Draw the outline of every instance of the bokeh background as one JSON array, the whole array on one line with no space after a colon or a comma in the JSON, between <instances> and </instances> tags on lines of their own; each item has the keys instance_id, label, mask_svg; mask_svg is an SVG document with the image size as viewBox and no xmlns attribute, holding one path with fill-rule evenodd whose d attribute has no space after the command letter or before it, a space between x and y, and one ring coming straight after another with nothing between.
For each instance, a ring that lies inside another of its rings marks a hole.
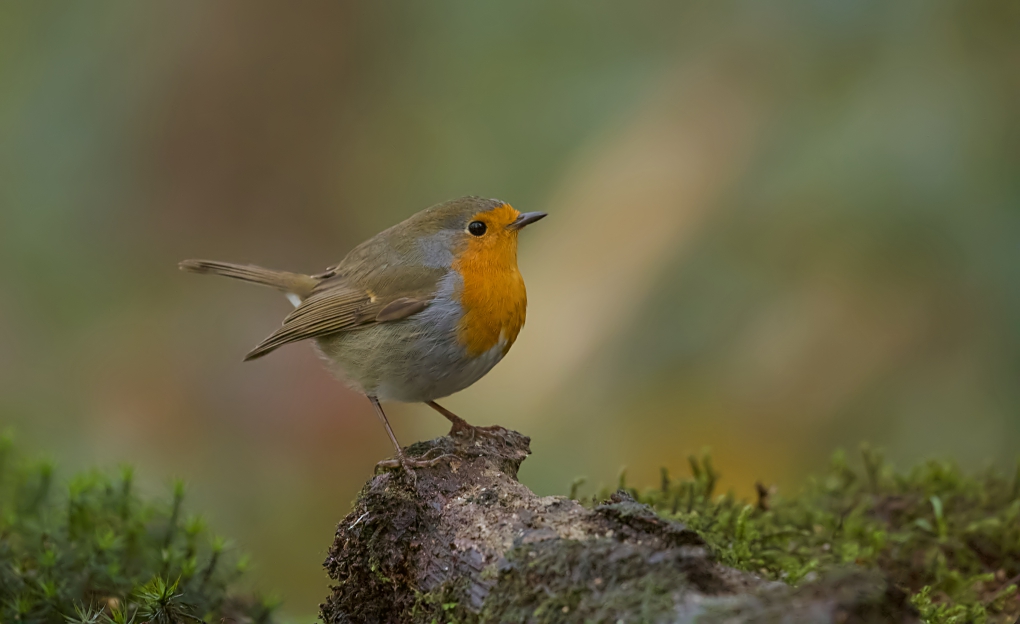
<instances>
[{"instance_id":1,"label":"bokeh background","mask_svg":"<svg viewBox=\"0 0 1020 624\"><path fill-rule=\"evenodd\" d=\"M968 466L1011 461L1020 443L1020 7L1013 1L791 2L568 1L291 3L122 0L101 3L7 2L0 4L0 419L32 453L52 456L64 470L132 463L156 495L174 474L190 483L190 505L253 557L258 585L281 592L289 617L309 621L327 590L320 565L336 524L390 445L366 403L330 378L307 345L288 346L266 359L241 365L242 354L276 327L290 305L272 291L177 272L180 258L211 257L314 273L335 262L359 241L428 205L464 194L491 196L552 215L522 236L521 263L531 302L527 327L504 363L447 405L477 424L499 423L531 434L534 454L521 471L524 482L541 493L565 493L575 476L588 476L588 493L627 466L629 484L656 484L660 465L683 473L687 455L710 446L726 486L747 494L756 480L793 489L835 449L870 440L901 465L929 456L951 457ZM423 406L391 406L395 428L404 443L441 434L446 423Z\"/></svg>"}]
</instances>

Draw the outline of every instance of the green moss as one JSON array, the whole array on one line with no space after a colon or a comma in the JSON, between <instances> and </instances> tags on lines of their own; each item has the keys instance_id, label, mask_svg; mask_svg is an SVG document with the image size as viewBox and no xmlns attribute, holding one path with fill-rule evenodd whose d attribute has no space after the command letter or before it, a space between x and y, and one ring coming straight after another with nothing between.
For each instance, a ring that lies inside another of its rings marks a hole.
<instances>
[{"instance_id":1,"label":"green moss","mask_svg":"<svg viewBox=\"0 0 1020 624\"><path fill-rule=\"evenodd\" d=\"M479 620L479 615L458 601L458 596L462 595L463 581L445 583L431 592L416 592L416 600L410 610L411 622L426 622L430 624L477 624Z\"/></svg>"},{"instance_id":2,"label":"green moss","mask_svg":"<svg viewBox=\"0 0 1020 624\"><path fill-rule=\"evenodd\" d=\"M354 506L357 520L348 525L342 523L337 537L327 556L326 564L327 572L337 583L331 587L332 594L323 608L322 619L327 622L342 621L387 622L393 612L403 613L415 609L421 613L443 598L416 599L403 589L414 586L413 555L421 547L416 537L421 526L428 524L430 516L436 512L423 506L410 489L399 484L373 490L371 481L362 491ZM357 614L351 618L345 610L335 610L334 604L357 604Z\"/></svg>"},{"instance_id":3,"label":"green moss","mask_svg":"<svg viewBox=\"0 0 1020 624\"><path fill-rule=\"evenodd\" d=\"M661 486L641 492L628 489L638 500L652 506L661 515L682 522L702 536L722 563L795 585L822 572L850 564L879 570L907 593L927 623L1014 622L1020 613L1017 589L1020 572L1020 470L1006 477L991 470L975 475L966 475L950 462L929 461L906 472L895 472L879 452L864 448L860 468L851 468L843 453L836 453L826 474L810 480L802 492L791 498L769 493L759 486L760 500L752 505L729 494L717 496L714 491L718 478L709 457L691 458L692 478L674 481L664 471Z\"/></svg>"},{"instance_id":4,"label":"green moss","mask_svg":"<svg viewBox=\"0 0 1020 624\"><path fill-rule=\"evenodd\" d=\"M252 622L269 622L273 604L233 594L232 589L244 570L247 560L227 556L224 540L210 537L200 517L183 514L184 486L176 482L171 499L165 503L145 501L136 495L131 469L124 469L115 479L95 471L74 476L63 491L56 484L51 464L29 464L14 456L10 438L0 438L0 622L122 624L147 621L156 624L171 624L243 617Z\"/></svg>"},{"instance_id":5,"label":"green moss","mask_svg":"<svg viewBox=\"0 0 1020 624\"><path fill-rule=\"evenodd\" d=\"M674 612L674 592L691 584L686 571L675 557L649 563L652 548L634 548L628 553L611 537L592 540L552 540L514 547L500 564L499 581L487 596L480 611L456 600L464 594L463 580L446 584L430 592L418 594L417 602L410 612L411 621L433 624L477 624L485 622L551 624L568 621L615 622L623 615L640 615L639 621L659 621Z\"/></svg>"}]
</instances>

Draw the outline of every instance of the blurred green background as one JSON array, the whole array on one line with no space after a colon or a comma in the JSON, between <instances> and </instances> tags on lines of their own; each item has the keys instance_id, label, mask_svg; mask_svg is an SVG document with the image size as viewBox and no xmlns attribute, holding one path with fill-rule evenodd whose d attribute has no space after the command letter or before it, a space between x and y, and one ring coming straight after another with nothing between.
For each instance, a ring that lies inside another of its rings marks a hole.
<instances>
[{"instance_id":1,"label":"blurred green background","mask_svg":"<svg viewBox=\"0 0 1020 624\"><path fill-rule=\"evenodd\" d=\"M521 261L531 304L527 326L505 362L447 405L477 424L499 423L531 434L534 454L521 471L523 481L540 493L564 493L575 476L608 483L627 465L630 484L656 484L660 465L682 473L688 453L711 447L726 486L747 494L756 479L793 489L836 448L870 440L901 465L928 456L954 457L966 465L1011 460L1020 441L1020 2L593 2L286 2L125 1L100 3L6 2L0 5L0 419L33 453L52 456L63 470L133 462L153 493L164 492L170 474L189 482L192 506L254 557L258 583L281 592L289 616L308 621L327 591L320 565L336 524L375 465L392 451L367 402L330 378L306 344L242 366L242 354L276 327L290 305L272 291L177 272L179 259L204 256L314 273L335 262L362 239L433 203L471 193L552 215L522 236ZM422 405L389 408L403 443L441 434L447 423Z\"/></svg>"}]
</instances>

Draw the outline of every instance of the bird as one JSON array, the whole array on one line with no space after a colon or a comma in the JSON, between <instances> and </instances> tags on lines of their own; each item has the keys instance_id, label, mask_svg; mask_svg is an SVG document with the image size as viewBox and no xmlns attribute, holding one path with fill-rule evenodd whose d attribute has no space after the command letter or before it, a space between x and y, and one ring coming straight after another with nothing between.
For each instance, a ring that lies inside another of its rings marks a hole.
<instances>
[{"instance_id":1,"label":"bird","mask_svg":"<svg viewBox=\"0 0 1020 624\"><path fill-rule=\"evenodd\" d=\"M548 215L543 212L520 212L504 201L468 196L431 206L357 245L338 263L315 275L269 269L254 265L195 259L180 261L179 268L185 272L220 275L280 290L296 308L282 321L282 325L244 356L245 362L260 358L287 344L310 339L329 370L368 399L395 449L395 459L382 460L377 466L409 470L432 465L443 458L410 459L401 448L380 402L425 403L451 421L451 435L490 434L499 427L476 427L435 402L468 387L488 373L510 350L525 323L527 304L526 286L517 264L518 232Z\"/></svg>"}]
</instances>

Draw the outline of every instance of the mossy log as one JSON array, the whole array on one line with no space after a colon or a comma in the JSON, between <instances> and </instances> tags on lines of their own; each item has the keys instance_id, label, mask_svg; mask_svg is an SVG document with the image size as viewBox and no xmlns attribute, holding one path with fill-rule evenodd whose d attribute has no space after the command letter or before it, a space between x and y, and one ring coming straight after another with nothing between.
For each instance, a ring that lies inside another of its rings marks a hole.
<instances>
[{"instance_id":1,"label":"mossy log","mask_svg":"<svg viewBox=\"0 0 1020 624\"><path fill-rule=\"evenodd\" d=\"M325 623L456 622L919 622L905 595L876 573L848 569L794 588L716 563L698 534L676 522L665 520L621 491L592 510L564 497L539 497L516 480L518 468L529 453L529 438L511 430L468 439L443 437L408 447L409 457L451 456L430 468L377 474L362 490L352 512L340 523L324 566L335 584L320 609Z\"/></svg>"}]
</instances>

